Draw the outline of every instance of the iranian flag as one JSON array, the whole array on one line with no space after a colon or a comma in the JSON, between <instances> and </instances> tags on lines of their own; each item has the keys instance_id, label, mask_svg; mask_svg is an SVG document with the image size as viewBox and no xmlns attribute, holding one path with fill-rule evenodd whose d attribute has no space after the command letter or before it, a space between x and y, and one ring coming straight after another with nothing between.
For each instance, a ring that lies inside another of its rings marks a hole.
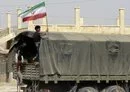
<instances>
[{"instance_id":1,"label":"iranian flag","mask_svg":"<svg viewBox=\"0 0 130 92\"><path fill-rule=\"evenodd\" d=\"M43 2L41 3L40 3L23 12L20 14L18 15L21 17L22 17L23 22L27 21L34 20L45 17L46 16L46 12L45 3Z\"/></svg>"}]
</instances>

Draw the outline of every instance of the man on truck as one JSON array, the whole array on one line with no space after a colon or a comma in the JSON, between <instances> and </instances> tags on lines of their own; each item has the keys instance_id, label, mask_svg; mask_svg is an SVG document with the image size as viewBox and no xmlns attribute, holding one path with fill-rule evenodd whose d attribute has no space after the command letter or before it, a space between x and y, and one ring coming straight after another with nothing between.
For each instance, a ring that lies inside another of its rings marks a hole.
<instances>
[{"instance_id":1,"label":"man on truck","mask_svg":"<svg viewBox=\"0 0 130 92\"><path fill-rule=\"evenodd\" d=\"M41 37L40 35L41 27L38 25L36 25L35 28L35 32L33 36L35 44L37 48L37 55L32 59L38 61L39 61L39 49Z\"/></svg>"}]
</instances>

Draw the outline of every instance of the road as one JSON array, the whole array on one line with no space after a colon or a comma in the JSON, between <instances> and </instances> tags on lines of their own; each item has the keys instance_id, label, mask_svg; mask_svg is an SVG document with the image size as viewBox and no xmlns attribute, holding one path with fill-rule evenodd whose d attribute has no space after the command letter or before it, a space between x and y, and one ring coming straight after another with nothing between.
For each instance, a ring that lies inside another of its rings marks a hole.
<instances>
[{"instance_id":1,"label":"road","mask_svg":"<svg viewBox=\"0 0 130 92\"><path fill-rule=\"evenodd\" d=\"M0 92L17 92L17 87L16 83L0 83ZM22 92L21 90L20 92Z\"/></svg>"}]
</instances>

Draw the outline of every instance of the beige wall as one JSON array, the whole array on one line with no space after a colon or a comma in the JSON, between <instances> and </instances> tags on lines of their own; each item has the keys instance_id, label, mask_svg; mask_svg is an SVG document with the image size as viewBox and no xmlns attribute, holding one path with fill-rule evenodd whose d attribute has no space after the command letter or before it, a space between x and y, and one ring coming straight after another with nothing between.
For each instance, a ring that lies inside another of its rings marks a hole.
<instances>
[{"instance_id":1,"label":"beige wall","mask_svg":"<svg viewBox=\"0 0 130 92\"><path fill-rule=\"evenodd\" d=\"M104 26L106 25L102 26L99 25L95 26L82 26L78 27L78 28L73 25L50 25L48 26L49 32L78 32L87 33L91 33L96 34L94 33L107 34L130 34L130 26L125 27L123 31L125 32L121 33L120 32L120 27L118 26ZM47 28L46 29L46 25L40 25L43 32L45 32ZM35 25L33 25L31 29L32 30L34 30ZM24 28L24 30L27 30L27 28ZM23 29L18 29L21 30Z\"/></svg>"},{"instance_id":2,"label":"beige wall","mask_svg":"<svg viewBox=\"0 0 130 92\"><path fill-rule=\"evenodd\" d=\"M93 26L81 26L77 28L76 26L72 25L51 25L47 26L49 27L49 32L78 32L87 33L91 33L96 34L94 33L107 34L130 34L130 26L125 27L124 32L125 33L120 33L120 27L118 26L99 26L101 25ZM46 29L46 25L40 25L42 29L43 32L44 30L44 33Z\"/></svg>"},{"instance_id":3,"label":"beige wall","mask_svg":"<svg viewBox=\"0 0 130 92\"><path fill-rule=\"evenodd\" d=\"M80 7L76 7L78 8L74 8L75 12L75 14L74 12L75 16L74 23L76 24L71 25L73 24L63 25L52 25L54 24L50 25L50 23L48 26L49 32L53 32L51 31L56 32L79 32L92 33L96 34L94 33L109 34L130 34L130 26L125 26L125 20L124 22L125 16L125 9L123 8L119 9L119 14L116 21L117 21L117 24L108 26L104 25L94 25L90 26L84 25L84 21L82 20L85 20L81 17L80 16ZM34 24L36 22L30 21L28 23L28 28L23 28L22 25L23 24L20 17L18 17L17 20L18 23L17 24L18 31L21 32L26 30L30 30L34 31L34 29L35 25L40 25L42 30L42 31L46 31L47 28L46 23L48 23L44 21L47 19L44 19L48 17L46 17L42 19L41 19L43 24ZM8 25L8 29L11 29L11 17L10 13L7 13ZM21 11L19 8L17 11L17 13L18 15Z\"/></svg>"},{"instance_id":4,"label":"beige wall","mask_svg":"<svg viewBox=\"0 0 130 92\"><path fill-rule=\"evenodd\" d=\"M87 26L82 23L84 23L83 18L80 17L80 9L79 7L74 9L75 11L75 20L74 18L75 22L74 20L75 24L74 25L70 24L71 25L67 24L69 25L48 25L49 32L78 32L91 33L98 34L96 33L103 34L130 34L130 26L125 27L125 23L124 18L125 20L125 11L124 13L125 9L123 8L119 9L119 14L116 21L117 21L117 24L108 26L104 25L97 25ZM42 23L44 24L37 24L41 26L42 31L46 31L47 27L45 23L44 25L46 19L44 18ZM29 22L28 26L28 30L34 30L35 25L38 25L36 24L30 24ZM22 23L17 23L20 24Z\"/></svg>"}]
</instances>

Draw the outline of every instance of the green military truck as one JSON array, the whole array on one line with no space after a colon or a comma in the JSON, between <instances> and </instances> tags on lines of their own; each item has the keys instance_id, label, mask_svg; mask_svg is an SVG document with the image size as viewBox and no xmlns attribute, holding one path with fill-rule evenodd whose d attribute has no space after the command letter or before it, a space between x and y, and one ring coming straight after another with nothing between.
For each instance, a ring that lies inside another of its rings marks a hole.
<instances>
[{"instance_id":1,"label":"green military truck","mask_svg":"<svg viewBox=\"0 0 130 92\"><path fill-rule=\"evenodd\" d=\"M18 76L16 66L17 68L17 66L15 62L14 57L16 49L20 46L20 44L25 42L27 46L26 48L26 46L22 49L23 51L23 56L25 61L27 61L28 62L22 64L22 71L21 69L23 83L27 85L26 90L26 92L129 92L130 84L129 79L130 81L130 35L126 35L112 34L111 35L105 34L97 34L77 33L55 32L50 32L43 36L41 32L41 36L40 45L39 47L35 46L35 44L33 36L34 32L30 32L28 31L26 32L20 33L14 40L14 42L9 54L9 63L8 67L10 71L13 71L13 75L16 80ZM37 54L37 59L35 60L33 59Z\"/></svg>"}]
</instances>

